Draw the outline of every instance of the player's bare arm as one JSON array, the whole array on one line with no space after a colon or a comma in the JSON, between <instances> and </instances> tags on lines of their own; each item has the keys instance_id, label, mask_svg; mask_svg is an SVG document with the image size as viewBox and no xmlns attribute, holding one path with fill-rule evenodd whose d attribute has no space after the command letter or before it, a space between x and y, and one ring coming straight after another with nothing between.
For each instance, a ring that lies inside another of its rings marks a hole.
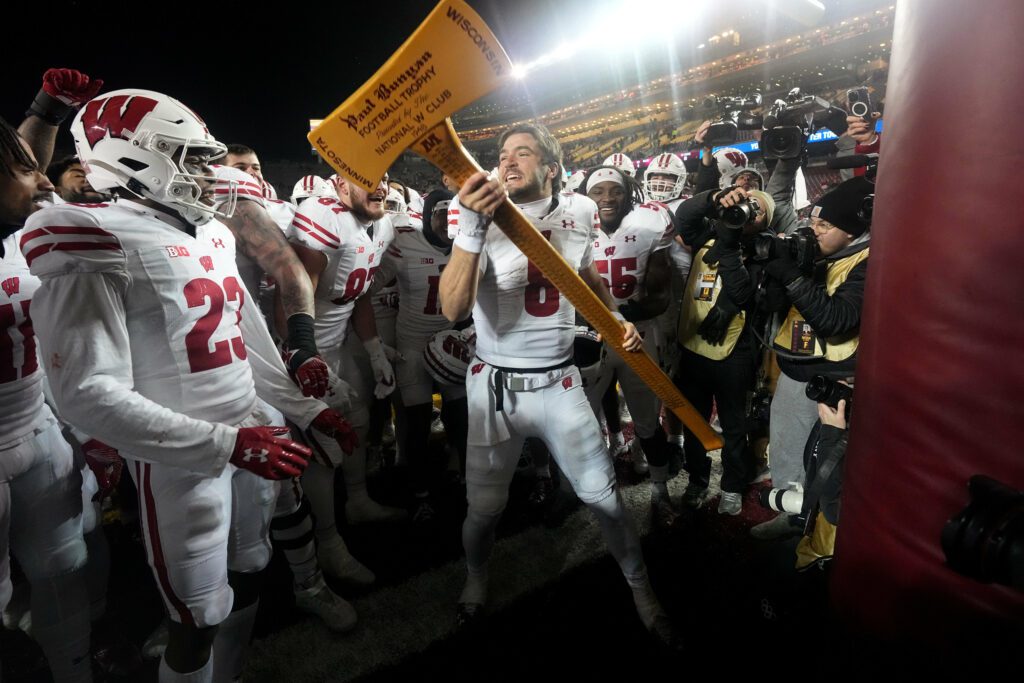
<instances>
[{"instance_id":1,"label":"player's bare arm","mask_svg":"<svg viewBox=\"0 0 1024 683\"><path fill-rule=\"evenodd\" d=\"M315 292L321 274L327 266L328 261L325 254L293 242L285 242L291 248L301 264L311 288L311 292ZM275 318L274 323L278 333L284 335L286 328L286 306L282 290L279 286L275 294ZM239 245L239 249L243 248Z\"/></svg>"},{"instance_id":2,"label":"player's bare arm","mask_svg":"<svg viewBox=\"0 0 1024 683\"><path fill-rule=\"evenodd\" d=\"M588 266L579 271L580 276L608 309L614 313L623 321L624 329L623 345L626 351L635 351L641 349L643 339L632 323L622 320L615 302L606 284L599 273L595 262L591 262Z\"/></svg>"},{"instance_id":3,"label":"player's bare arm","mask_svg":"<svg viewBox=\"0 0 1024 683\"><path fill-rule=\"evenodd\" d=\"M644 279L644 292L642 297L635 301L629 302L630 316L634 321L647 320L656 317L666 311L670 302L671 292L670 282L671 270L667 249L662 249L653 253L649 258Z\"/></svg>"},{"instance_id":4,"label":"player's bare arm","mask_svg":"<svg viewBox=\"0 0 1024 683\"><path fill-rule=\"evenodd\" d=\"M274 279L278 287L285 317L298 313L314 315L313 288L304 263L300 260L266 210L254 202L240 201L233 215L223 221L235 236L237 249L255 262Z\"/></svg>"}]
</instances>

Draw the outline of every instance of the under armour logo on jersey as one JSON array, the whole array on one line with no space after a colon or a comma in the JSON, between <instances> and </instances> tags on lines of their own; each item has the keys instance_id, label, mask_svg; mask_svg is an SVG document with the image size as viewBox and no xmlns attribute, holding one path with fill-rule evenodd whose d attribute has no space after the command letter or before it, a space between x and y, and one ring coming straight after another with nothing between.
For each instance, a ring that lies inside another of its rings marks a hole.
<instances>
[{"instance_id":1,"label":"under armour logo on jersey","mask_svg":"<svg viewBox=\"0 0 1024 683\"><path fill-rule=\"evenodd\" d=\"M189 252L187 248L183 246L169 246L166 247L169 257L186 257L190 256Z\"/></svg>"},{"instance_id":2,"label":"under armour logo on jersey","mask_svg":"<svg viewBox=\"0 0 1024 683\"><path fill-rule=\"evenodd\" d=\"M564 219L560 222L563 229L571 229L575 228L575 224L574 220L568 219Z\"/></svg>"},{"instance_id":3,"label":"under armour logo on jersey","mask_svg":"<svg viewBox=\"0 0 1024 683\"><path fill-rule=\"evenodd\" d=\"M12 277L3 281L0 285L8 297L12 297L19 293L20 289L20 281L18 277Z\"/></svg>"},{"instance_id":4,"label":"under armour logo on jersey","mask_svg":"<svg viewBox=\"0 0 1024 683\"><path fill-rule=\"evenodd\" d=\"M199 258L199 262L206 272L211 272L214 268L212 257L208 256L202 256Z\"/></svg>"},{"instance_id":5,"label":"under armour logo on jersey","mask_svg":"<svg viewBox=\"0 0 1024 683\"><path fill-rule=\"evenodd\" d=\"M117 95L112 97L92 100L86 104L81 118L86 138L91 148L106 137L129 139L128 133L134 133L144 117L155 109L158 101L142 96Z\"/></svg>"},{"instance_id":6,"label":"under armour logo on jersey","mask_svg":"<svg viewBox=\"0 0 1024 683\"><path fill-rule=\"evenodd\" d=\"M250 448L243 451L244 455L243 460L246 462L251 462L256 461L262 463L268 462L267 456L270 451L262 449L257 451L257 450Z\"/></svg>"},{"instance_id":7,"label":"under armour logo on jersey","mask_svg":"<svg viewBox=\"0 0 1024 683\"><path fill-rule=\"evenodd\" d=\"M471 372L474 376L475 375L480 373L484 367L485 363L479 363L471 367Z\"/></svg>"},{"instance_id":8,"label":"under armour logo on jersey","mask_svg":"<svg viewBox=\"0 0 1024 683\"><path fill-rule=\"evenodd\" d=\"M615 246L605 247L605 253L606 257L610 257L614 254L615 250Z\"/></svg>"},{"instance_id":9,"label":"under armour logo on jersey","mask_svg":"<svg viewBox=\"0 0 1024 683\"><path fill-rule=\"evenodd\" d=\"M220 238L212 238L211 241L214 247L217 248L225 248L224 241Z\"/></svg>"},{"instance_id":10,"label":"under armour logo on jersey","mask_svg":"<svg viewBox=\"0 0 1024 683\"><path fill-rule=\"evenodd\" d=\"M562 385L565 390L571 389L573 385L573 380L572 376L568 376L562 380Z\"/></svg>"},{"instance_id":11,"label":"under armour logo on jersey","mask_svg":"<svg viewBox=\"0 0 1024 683\"><path fill-rule=\"evenodd\" d=\"M638 236L634 235L625 235L623 239L624 242L636 242Z\"/></svg>"}]
</instances>

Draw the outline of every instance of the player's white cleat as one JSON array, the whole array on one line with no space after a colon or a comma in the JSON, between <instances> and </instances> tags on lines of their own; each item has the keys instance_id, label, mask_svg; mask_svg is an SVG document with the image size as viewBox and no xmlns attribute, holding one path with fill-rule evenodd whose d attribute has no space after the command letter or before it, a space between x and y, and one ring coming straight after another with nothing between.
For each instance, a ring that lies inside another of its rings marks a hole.
<instances>
[{"instance_id":1,"label":"player's white cleat","mask_svg":"<svg viewBox=\"0 0 1024 683\"><path fill-rule=\"evenodd\" d=\"M323 572L334 578L359 586L368 586L373 584L375 580L375 575L349 552L341 538L337 536L330 541L319 543L317 550L317 555L320 567Z\"/></svg>"}]
</instances>

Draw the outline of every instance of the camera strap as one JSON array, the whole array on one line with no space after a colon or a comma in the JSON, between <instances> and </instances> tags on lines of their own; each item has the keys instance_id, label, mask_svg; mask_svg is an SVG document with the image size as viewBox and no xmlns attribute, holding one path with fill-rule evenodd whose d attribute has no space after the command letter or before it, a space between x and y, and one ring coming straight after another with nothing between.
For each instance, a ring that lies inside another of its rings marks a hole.
<instances>
[{"instance_id":1,"label":"camera strap","mask_svg":"<svg viewBox=\"0 0 1024 683\"><path fill-rule=\"evenodd\" d=\"M832 479L837 467L842 462L844 449L832 449L822 458L819 446L820 442L821 424L820 420L815 423L810 437L814 439L814 444L812 453L815 463L815 471L813 480L809 481L805 489L803 503L803 511L811 519L813 511L816 511L825 487Z\"/></svg>"}]
</instances>

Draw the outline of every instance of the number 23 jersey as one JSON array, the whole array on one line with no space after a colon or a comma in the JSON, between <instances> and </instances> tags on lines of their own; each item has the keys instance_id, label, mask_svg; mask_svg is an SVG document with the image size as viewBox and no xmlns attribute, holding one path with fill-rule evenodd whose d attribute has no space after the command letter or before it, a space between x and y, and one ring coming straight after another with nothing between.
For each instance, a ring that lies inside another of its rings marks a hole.
<instances>
[{"instance_id":1,"label":"number 23 jersey","mask_svg":"<svg viewBox=\"0 0 1024 683\"><path fill-rule=\"evenodd\" d=\"M84 205L66 204L35 213L20 236L20 247L32 272L43 281L32 308L54 394L63 394L63 402L76 404L68 413L86 417L72 423L96 437L113 432L103 440L125 449L145 442L155 449L204 442L200 432L209 431L215 423L233 426L249 416L255 404L255 386L239 324L246 292L235 266L233 236L223 224L213 221L196 229L196 238L183 231L174 218L122 198L118 203ZM234 432L206 435L205 443L223 449ZM112 422L123 423L121 431L109 429ZM81 401L96 401L96 406L80 406ZM76 359L61 358L56 349ZM136 401L135 393L149 401ZM58 406L66 412L59 395Z\"/></svg>"}]
</instances>

